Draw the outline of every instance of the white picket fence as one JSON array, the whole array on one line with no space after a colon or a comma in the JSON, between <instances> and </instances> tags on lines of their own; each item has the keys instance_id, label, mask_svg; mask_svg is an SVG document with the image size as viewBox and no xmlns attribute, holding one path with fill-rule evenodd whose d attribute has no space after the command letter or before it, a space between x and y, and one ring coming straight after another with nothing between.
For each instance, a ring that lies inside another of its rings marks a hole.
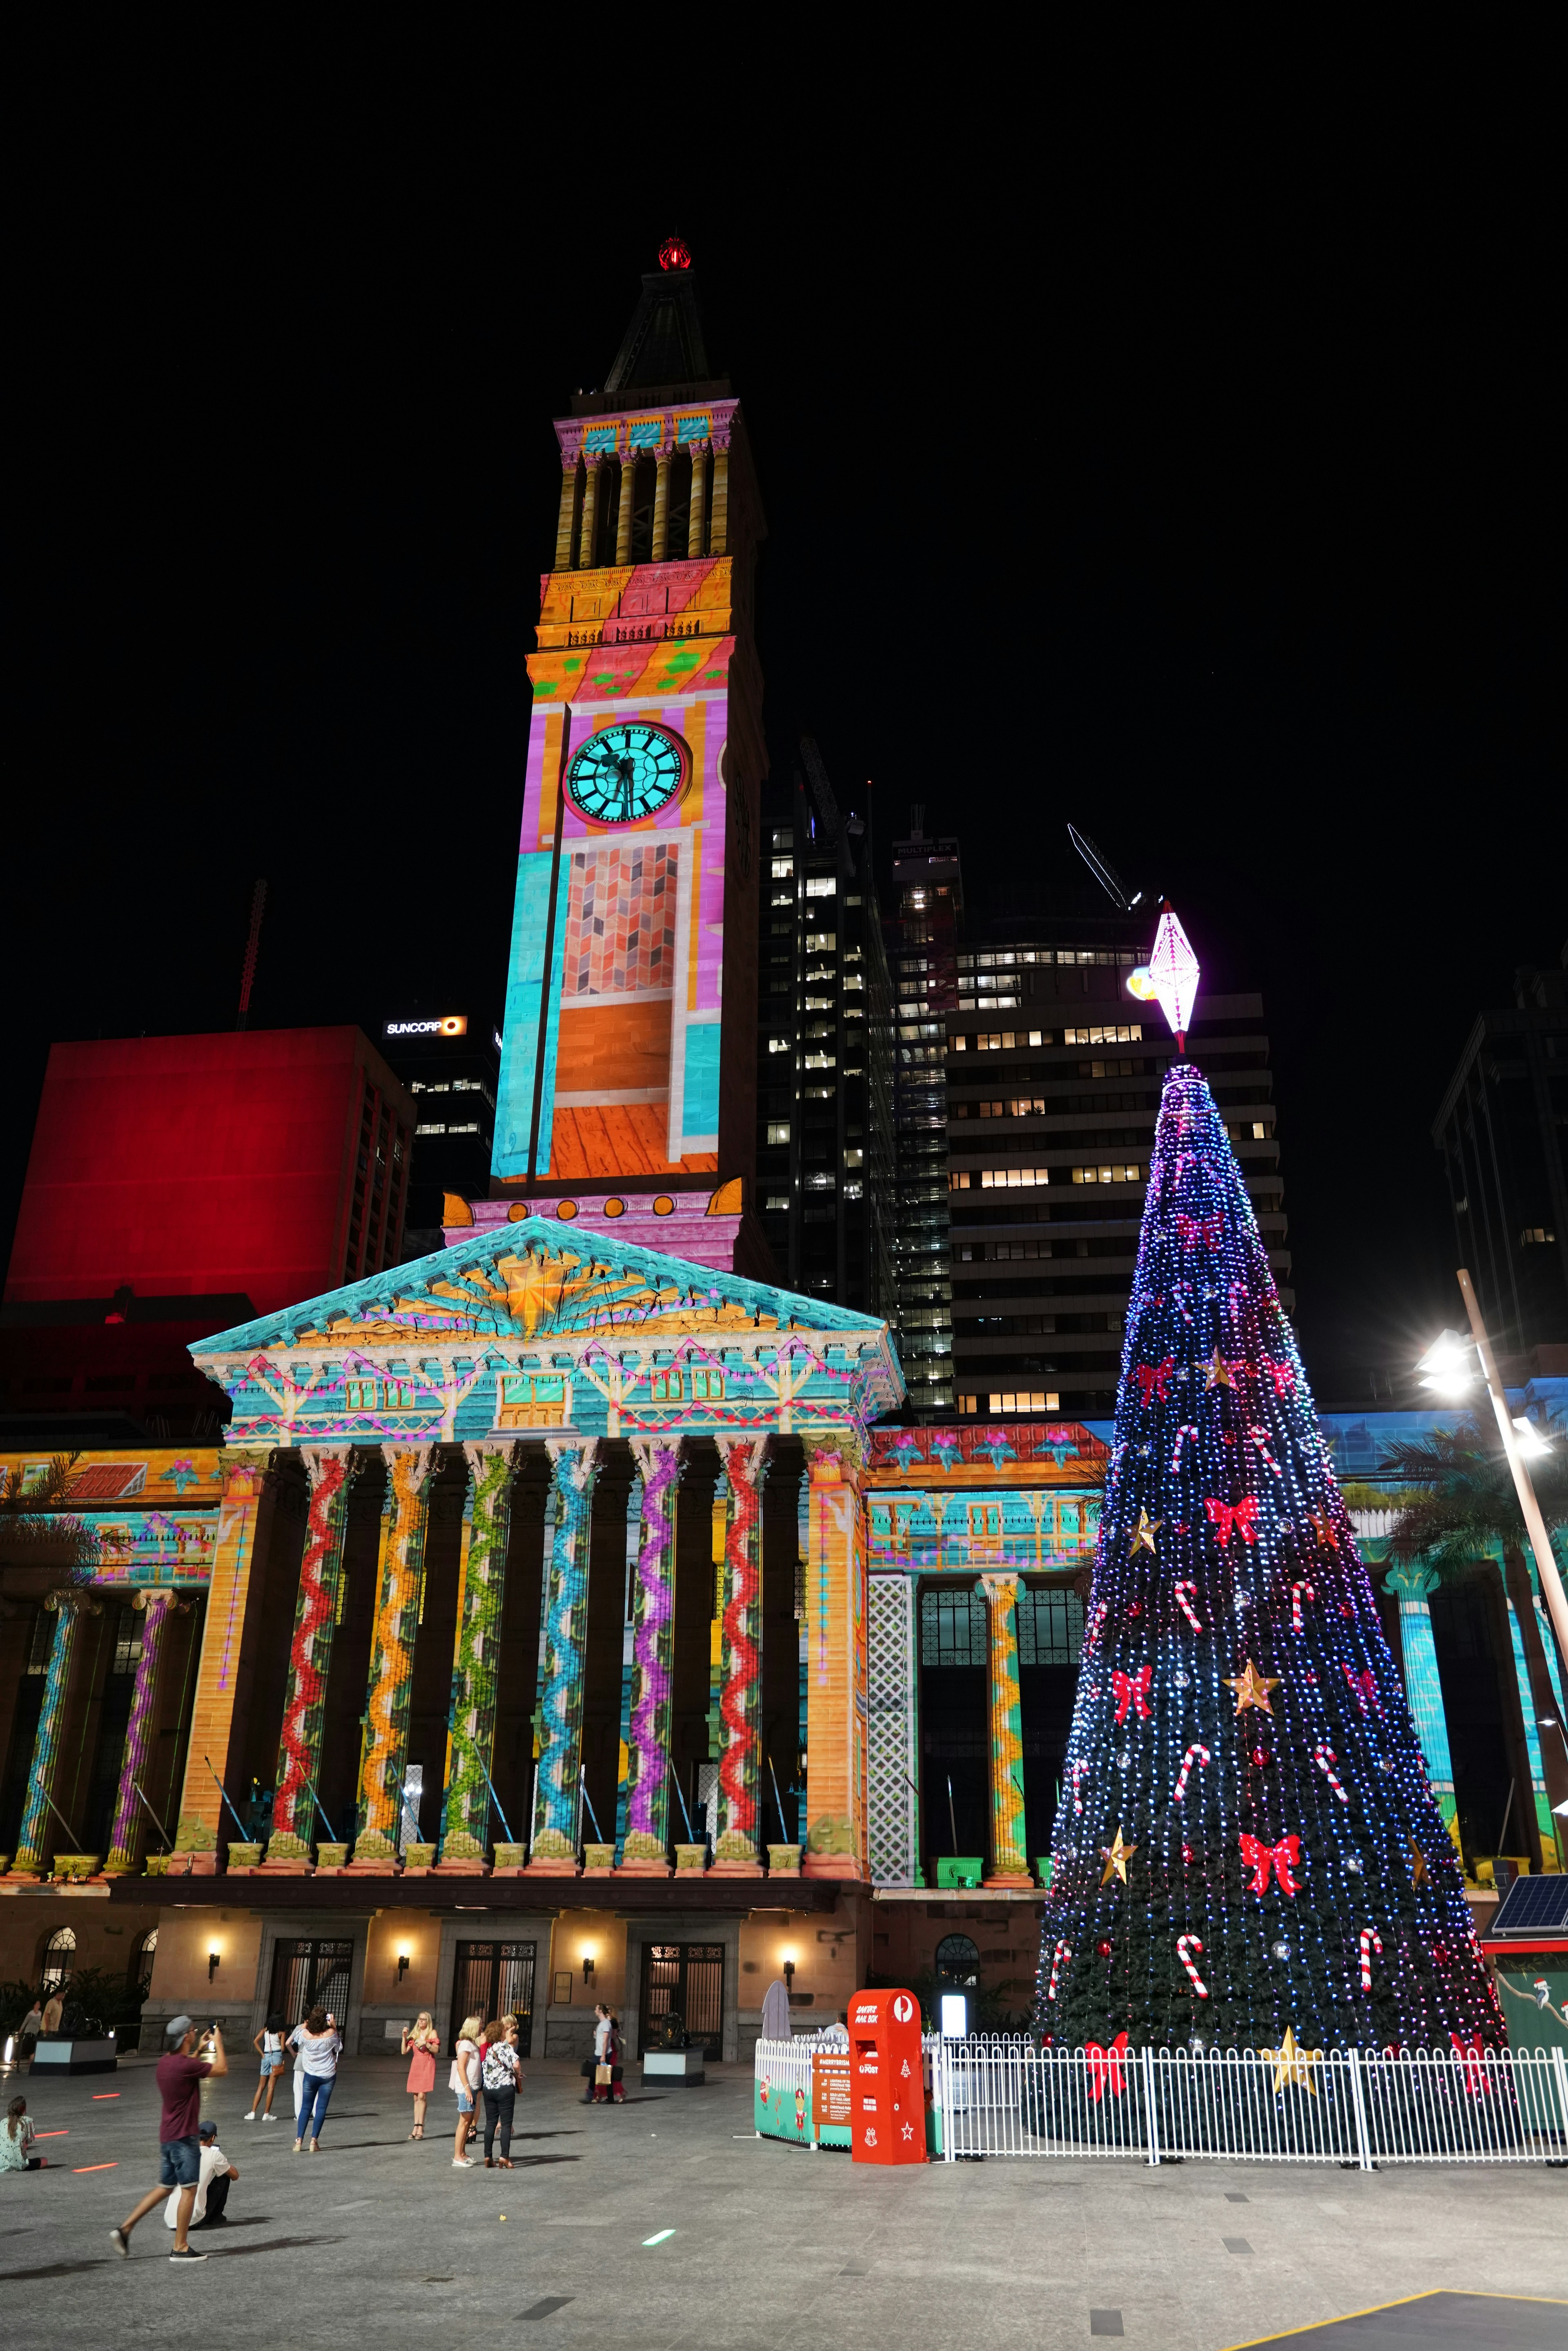
<instances>
[{"instance_id":1,"label":"white picket fence","mask_svg":"<svg viewBox=\"0 0 1568 2351\"><path fill-rule=\"evenodd\" d=\"M1386 2163L1568 2163L1568 2068L1562 2051L1514 2051L1467 2057L1452 2052L1363 2053L1348 2049L1282 2058L1256 2051L1178 2052L1039 2049L1021 2040L969 2038L934 2044L933 2089L945 2161L998 2157L1138 2158L1150 2164L1189 2158L1353 2165L1365 2171Z\"/></svg>"}]
</instances>

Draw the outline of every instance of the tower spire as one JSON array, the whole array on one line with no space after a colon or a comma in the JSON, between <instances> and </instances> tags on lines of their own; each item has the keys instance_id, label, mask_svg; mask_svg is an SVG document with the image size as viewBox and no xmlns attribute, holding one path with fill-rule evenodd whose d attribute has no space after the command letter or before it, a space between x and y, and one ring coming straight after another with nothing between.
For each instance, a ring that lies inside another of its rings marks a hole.
<instances>
[{"instance_id":1,"label":"tower spire","mask_svg":"<svg viewBox=\"0 0 1568 2351\"><path fill-rule=\"evenodd\" d=\"M660 268L642 275L642 293L603 388L607 393L661 391L677 393L712 381L690 253L681 239L673 235L661 246Z\"/></svg>"}]
</instances>

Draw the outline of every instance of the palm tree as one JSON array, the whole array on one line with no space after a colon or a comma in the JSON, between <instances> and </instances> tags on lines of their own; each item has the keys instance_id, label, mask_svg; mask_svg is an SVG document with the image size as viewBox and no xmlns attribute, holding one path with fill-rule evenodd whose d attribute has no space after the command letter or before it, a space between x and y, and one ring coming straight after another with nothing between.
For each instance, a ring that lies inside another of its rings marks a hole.
<instances>
[{"instance_id":1,"label":"palm tree","mask_svg":"<svg viewBox=\"0 0 1568 2351\"><path fill-rule=\"evenodd\" d=\"M87 1582L99 1555L99 1537L89 1523L63 1507L79 1457L78 1453L55 1456L41 1474L28 1479L20 1467L12 1471L0 1465L0 1569L26 1569L45 1572L50 1583L59 1581L58 1570L65 1570L68 1582Z\"/></svg>"}]
</instances>

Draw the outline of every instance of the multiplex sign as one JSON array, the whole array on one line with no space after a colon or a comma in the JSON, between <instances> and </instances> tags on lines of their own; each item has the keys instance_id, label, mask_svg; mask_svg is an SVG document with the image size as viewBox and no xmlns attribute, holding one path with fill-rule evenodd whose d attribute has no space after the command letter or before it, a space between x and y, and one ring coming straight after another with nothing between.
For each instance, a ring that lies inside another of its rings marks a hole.
<instances>
[{"instance_id":1,"label":"multiplex sign","mask_svg":"<svg viewBox=\"0 0 1568 2351\"><path fill-rule=\"evenodd\" d=\"M466 1016L445 1016L429 1019L390 1021L385 1024L383 1033L388 1039L427 1036L461 1037L466 1035L467 1020Z\"/></svg>"}]
</instances>

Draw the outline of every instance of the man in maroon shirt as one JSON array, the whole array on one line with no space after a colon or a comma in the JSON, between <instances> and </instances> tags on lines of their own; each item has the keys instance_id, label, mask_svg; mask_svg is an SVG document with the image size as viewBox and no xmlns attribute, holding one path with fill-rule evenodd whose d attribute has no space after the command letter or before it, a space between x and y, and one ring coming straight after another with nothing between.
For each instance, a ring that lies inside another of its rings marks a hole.
<instances>
[{"instance_id":1,"label":"man in maroon shirt","mask_svg":"<svg viewBox=\"0 0 1568 2351\"><path fill-rule=\"evenodd\" d=\"M171 2261L183 2263L205 2260L205 2253L189 2247L187 2232L196 2194L200 2168L199 2115L201 2081L225 2075L228 2069L221 2034L215 2024L211 2029L209 2058L193 2054L202 2035L189 2016L178 2016L168 2023L165 2035L172 2045L155 2067L162 2105L160 2134L161 2183L144 2197L127 2220L111 2231L111 2241L122 2257L128 2257L130 2234L139 2220L162 2202L170 2189L181 2189Z\"/></svg>"}]
</instances>

